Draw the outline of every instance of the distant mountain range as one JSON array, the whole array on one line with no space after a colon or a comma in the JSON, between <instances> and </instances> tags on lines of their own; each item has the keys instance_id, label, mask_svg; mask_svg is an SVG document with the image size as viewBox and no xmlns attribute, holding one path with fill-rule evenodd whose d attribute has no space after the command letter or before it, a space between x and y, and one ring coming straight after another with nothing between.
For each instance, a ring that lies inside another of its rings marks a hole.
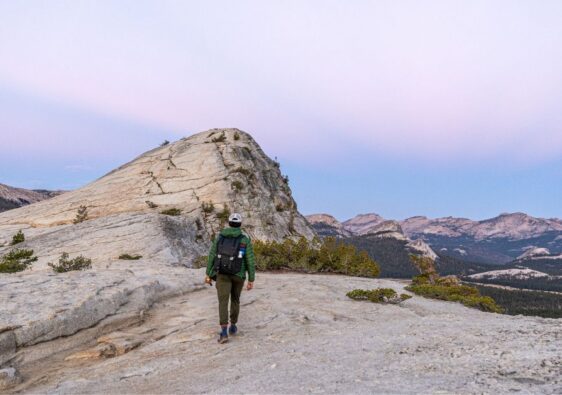
<instances>
[{"instance_id":1,"label":"distant mountain range","mask_svg":"<svg viewBox=\"0 0 562 395\"><path fill-rule=\"evenodd\" d=\"M65 191L35 190L31 190L13 187L0 183L0 212L6 211L12 209L21 207L29 204L34 203L62 194Z\"/></svg>"},{"instance_id":2,"label":"distant mountain range","mask_svg":"<svg viewBox=\"0 0 562 395\"><path fill-rule=\"evenodd\" d=\"M550 219L536 218L523 213L506 213L493 218L480 221L474 221L469 219L450 217L431 219L421 216L413 217L398 222L405 236L413 240L422 240L431 246L436 253L460 259L466 261L490 264L505 264L513 261L528 251L537 248L548 248L548 254L556 256L562 254L562 220L554 218ZM333 217L326 214L307 216L308 220L320 235L343 237L367 235L377 231L377 227L386 220L378 214L362 214L341 223Z\"/></svg>"}]
</instances>

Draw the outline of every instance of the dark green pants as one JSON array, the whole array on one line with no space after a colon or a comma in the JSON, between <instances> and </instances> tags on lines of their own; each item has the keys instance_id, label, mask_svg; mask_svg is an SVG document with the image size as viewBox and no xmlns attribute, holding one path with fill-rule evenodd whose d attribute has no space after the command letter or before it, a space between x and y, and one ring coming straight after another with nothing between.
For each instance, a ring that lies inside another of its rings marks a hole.
<instances>
[{"instance_id":1,"label":"dark green pants","mask_svg":"<svg viewBox=\"0 0 562 395\"><path fill-rule=\"evenodd\" d=\"M219 305L219 311L220 325L228 325L228 312L229 298L230 300L230 320L231 324L237 324L240 308L240 297L244 284L244 279L236 275L218 274L217 277L216 283Z\"/></svg>"}]
</instances>

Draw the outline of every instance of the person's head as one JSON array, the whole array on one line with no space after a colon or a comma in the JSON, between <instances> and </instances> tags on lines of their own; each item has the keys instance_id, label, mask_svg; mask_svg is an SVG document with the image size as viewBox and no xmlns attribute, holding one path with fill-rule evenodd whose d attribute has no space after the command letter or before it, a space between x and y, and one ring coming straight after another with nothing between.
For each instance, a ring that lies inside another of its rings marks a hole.
<instances>
[{"instance_id":1,"label":"person's head","mask_svg":"<svg viewBox=\"0 0 562 395\"><path fill-rule=\"evenodd\" d=\"M229 216L229 221L228 219L229 226L234 228L238 228L241 226L242 222L242 216L238 213L234 213Z\"/></svg>"}]
</instances>

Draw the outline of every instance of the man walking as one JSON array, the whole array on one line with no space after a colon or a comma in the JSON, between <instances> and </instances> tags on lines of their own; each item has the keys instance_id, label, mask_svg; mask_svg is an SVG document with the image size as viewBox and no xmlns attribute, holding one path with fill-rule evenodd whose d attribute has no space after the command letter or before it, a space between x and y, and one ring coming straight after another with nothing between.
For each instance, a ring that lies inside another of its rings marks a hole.
<instances>
[{"instance_id":1,"label":"man walking","mask_svg":"<svg viewBox=\"0 0 562 395\"><path fill-rule=\"evenodd\" d=\"M252 290L255 277L255 261L253 249L250 238L241 230L242 218L240 214L235 213L229 216L229 227L222 230L214 242L209 252L205 283L212 285L212 280L215 278L219 304L219 317L221 329L218 343L226 343L228 339L228 334L235 335L238 329L236 325L238 320L240 305L240 297L248 271L248 279L247 290ZM230 327L228 327L229 312L228 310L230 298Z\"/></svg>"}]
</instances>

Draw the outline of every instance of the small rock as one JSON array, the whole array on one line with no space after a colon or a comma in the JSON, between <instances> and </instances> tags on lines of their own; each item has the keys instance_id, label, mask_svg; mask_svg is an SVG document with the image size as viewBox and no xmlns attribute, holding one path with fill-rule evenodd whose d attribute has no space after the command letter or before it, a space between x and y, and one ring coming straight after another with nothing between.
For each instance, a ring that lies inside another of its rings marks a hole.
<instances>
[{"instance_id":1,"label":"small rock","mask_svg":"<svg viewBox=\"0 0 562 395\"><path fill-rule=\"evenodd\" d=\"M18 371L12 367L8 367L10 368L0 369L0 390L6 389L16 385L23 381Z\"/></svg>"}]
</instances>

